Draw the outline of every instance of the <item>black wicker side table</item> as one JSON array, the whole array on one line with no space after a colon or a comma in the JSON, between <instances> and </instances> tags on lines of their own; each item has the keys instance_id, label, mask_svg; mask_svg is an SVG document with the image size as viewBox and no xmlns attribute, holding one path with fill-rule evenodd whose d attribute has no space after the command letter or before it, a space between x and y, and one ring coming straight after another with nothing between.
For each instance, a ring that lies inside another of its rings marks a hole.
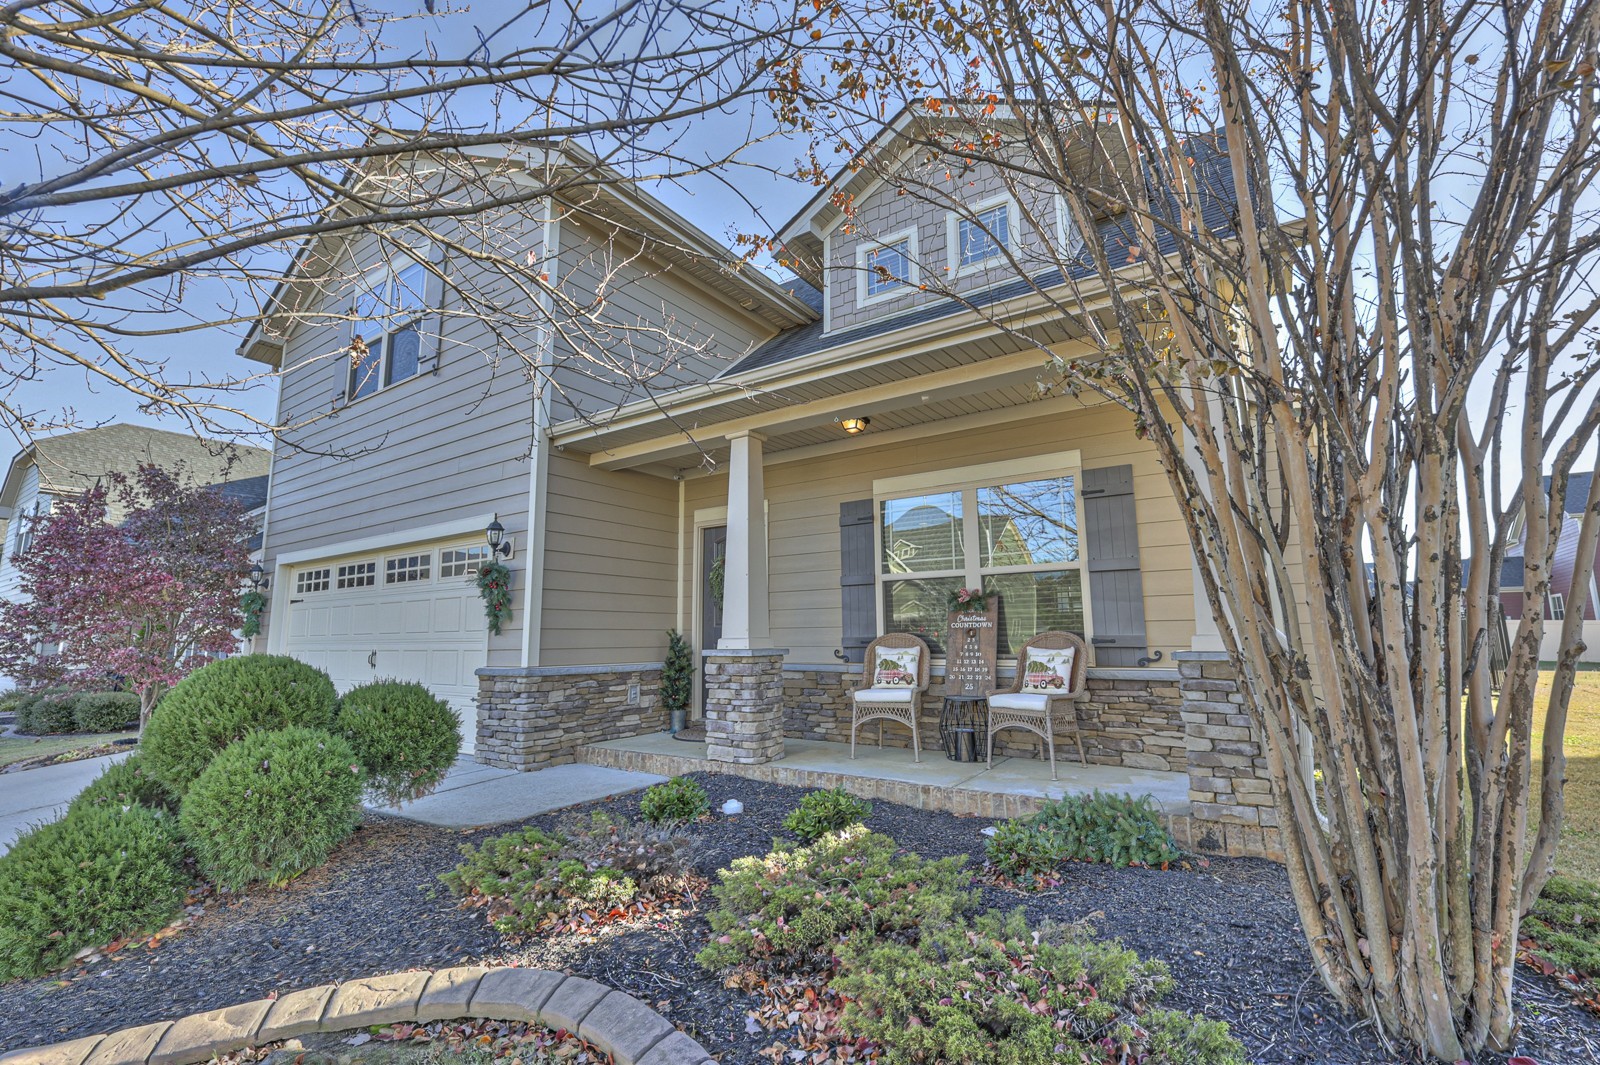
<instances>
[{"instance_id":1,"label":"black wicker side table","mask_svg":"<svg viewBox=\"0 0 1600 1065\"><path fill-rule=\"evenodd\" d=\"M987 697L982 695L945 696L940 717L940 734L942 746L949 760L961 762L978 762L986 760L987 722Z\"/></svg>"}]
</instances>

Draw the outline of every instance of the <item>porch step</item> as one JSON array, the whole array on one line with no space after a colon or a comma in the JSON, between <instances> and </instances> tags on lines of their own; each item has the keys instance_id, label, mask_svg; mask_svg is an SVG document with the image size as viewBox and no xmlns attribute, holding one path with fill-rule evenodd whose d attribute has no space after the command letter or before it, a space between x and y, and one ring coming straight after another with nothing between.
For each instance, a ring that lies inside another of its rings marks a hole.
<instances>
[{"instance_id":1,"label":"porch step","mask_svg":"<svg viewBox=\"0 0 1600 1065\"><path fill-rule=\"evenodd\" d=\"M809 789L840 788L859 797L959 815L996 819L1014 818L1037 812L1049 798L1101 789L1138 793L1155 790L1138 782L1121 783L1107 778L1111 767L1060 765L1061 781L1050 782L1047 767L1038 763L1039 781L1017 781L1015 771L1018 759L998 759L991 775L982 763L952 763L939 751L924 752L922 764L910 763L909 751L896 749L893 767L874 764L864 757L861 763L848 763L848 745L790 740L796 755L775 762L752 765L709 761L701 749L674 742L662 736L603 742L578 748L577 758L584 763L669 777L698 772L714 773ZM1170 785L1154 796L1176 833L1188 827L1187 776L1143 773L1141 778L1172 777ZM850 769L832 767L842 760Z\"/></svg>"}]
</instances>

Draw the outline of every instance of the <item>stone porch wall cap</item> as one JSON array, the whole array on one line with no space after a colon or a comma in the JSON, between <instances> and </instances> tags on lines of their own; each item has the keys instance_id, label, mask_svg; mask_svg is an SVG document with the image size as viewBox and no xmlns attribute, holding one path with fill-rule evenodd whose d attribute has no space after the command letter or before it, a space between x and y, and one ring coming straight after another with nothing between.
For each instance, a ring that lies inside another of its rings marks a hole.
<instances>
[{"instance_id":1,"label":"stone porch wall cap","mask_svg":"<svg viewBox=\"0 0 1600 1065\"><path fill-rule=\"evenodd\" d=\"M1229 656L1227 652L1219 651L1209 651L1181 650L1173 652L1173 658L1179 661L1222 662L1229 661Z\"/></svg>"},{"instance_id":2,"label":"stone porch wall cap","mask_svg":"<svg viewBox=\"0 0 1600 1065\"><path fill-rule=\"evenodd\" d=\"M1087 677L1092 680L1129 681L1140 681L1154 684L1175 682L1181 679L1180 671L1174 668L1158 667L1131 668L1127 667L1090 667L1087 671ZM814 672L819 673L861 674L863 668L862 664L817 663L786 662L783 668L784 673ZM933 665L930 674L936 677L946 676L946 668L941 665ZM1015 667L1003 667L997 671L999 676L1006 677L1015 676Z\"/></svg>"},{"instance_id":3,"label":"stone porch wall cap","mask_svg":"<svg viewBox=\"0 0 1600 1065\"><path fill-rule=\"evenodd\" d=\"M539 677L585 675L608 673L658 671L662 669L662 662L639 663L524 667L483 667L475 671L475 676L488 678L507 677Z\"/></svg>"},{"instance_id":4,"label":"stone porch wall cap","mask_svg":"<svg viewBox=\"0 0 1600 1065\"><path fill-rule=\"evenodd\" d=\"M701 656L706 658L771 657L785 656L789 653L787 648L717 648L701 650Z\"/></svg>"}]
</instances>

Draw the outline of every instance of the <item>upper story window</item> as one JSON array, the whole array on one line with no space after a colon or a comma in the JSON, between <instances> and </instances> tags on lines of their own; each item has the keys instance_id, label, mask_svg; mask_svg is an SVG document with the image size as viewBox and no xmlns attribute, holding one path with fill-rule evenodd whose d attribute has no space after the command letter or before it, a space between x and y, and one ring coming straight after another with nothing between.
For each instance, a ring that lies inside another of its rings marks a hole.
<instances>
[{"instance_id":1,"label":"upper story window","mask_svg":"<svg viewBox=\"0 0 1600 1065\"><path fill-rule=\"evenodd\" d=\"M1003 202L975 209L970 217L956 217L954 223L954 245L952 257L958 270L979 266L1001 257L1011 241L1009 204Z\"/></svg>"},{"instance_id":2,"label":"upper story window","mask_svg":"<svg viewBox=\"0 0 1600 1065\"><path fill-rule=\"evenodd\" d=\"M421 351L420 321L425 309L426 268L420 262L403 258L398 261L386 262L368 271L364 277L353 307L352 354L347 395L352 400L372 394L380 388L413 377L419 372Z\"/></svg>"},{"instance_id":3,"label":"upper story window","mask_svg":"<svg viewBox=\"0 0 1600 1065\"><path fill-rule=\"evenodd\" d=\"M1087 633L1075 472L1027 480L1003 481L989 479L953 489L879 499L879 516L882 631L914 632L939 653L950 595L962 588L980 587L1000 597L998 647L1001 654L1013 654L1025 639L1039 631L1058 630Z\"/></svg>"},{"instance_id":4,"label":"upper story window","mask_svg":"<svg viewBox=\"0 0 1600 1065\"><path fill-rule=\"evenodd\" d=\"M1565 620L1565 596L1560 593L1550 593L1548 597L1549 603L1549 620Z\"/></svg>"},{"instance_id":5,"label":"upper story window","mask_svg":"<svg viewBox=\"0 0 1600 1065\"><path fill-rule=\"evenodd\" d=\"M50 501L35 498L30 513L19 515L16 524L16 548L13 556L20 556L32 548L38 519L42 516L48 515L50 511Z\"/></svg>"},{"instance_id":6,"label":"upper story window","mask_svg":"<svg viewBox=\"0 0 1600 1065\"><path fill-rule=\"evenodd\" d=\"M907 232L878 243L863 244L858 253L858 266L861 279L859 301L863 303L896 295L916 283L916 242L914 232Z\"/></svg>"}]
</instances>

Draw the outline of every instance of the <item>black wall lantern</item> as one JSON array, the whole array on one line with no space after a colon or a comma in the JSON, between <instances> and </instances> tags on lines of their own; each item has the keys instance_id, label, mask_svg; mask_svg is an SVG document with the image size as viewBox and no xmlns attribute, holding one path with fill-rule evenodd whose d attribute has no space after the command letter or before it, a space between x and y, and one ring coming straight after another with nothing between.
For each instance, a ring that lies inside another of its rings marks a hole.
<instances>
[{"instance_id":1,"label":"black wall lantern","mask_svg":"<svg viewBox=\"0 0 1600 1065\"><path fill-rule=\"evenodd\" d=\"M491 552L491 557L510 559L513 553L513 540L505 536L504 526L497 519L492 521L485 529L486 540Z\"/></svg>"},{"instance_id":2,"label":"black wall lantern","mask_svg":"<svg viewBox=\"0 0 1600 1065\"><path fill-rule=\"evenodd\" d=\"M258 590L264 590L269 585L270 581L266 571L258 560L250 569L248 576L254 588Z\"/></svg>"}]
</instances>

